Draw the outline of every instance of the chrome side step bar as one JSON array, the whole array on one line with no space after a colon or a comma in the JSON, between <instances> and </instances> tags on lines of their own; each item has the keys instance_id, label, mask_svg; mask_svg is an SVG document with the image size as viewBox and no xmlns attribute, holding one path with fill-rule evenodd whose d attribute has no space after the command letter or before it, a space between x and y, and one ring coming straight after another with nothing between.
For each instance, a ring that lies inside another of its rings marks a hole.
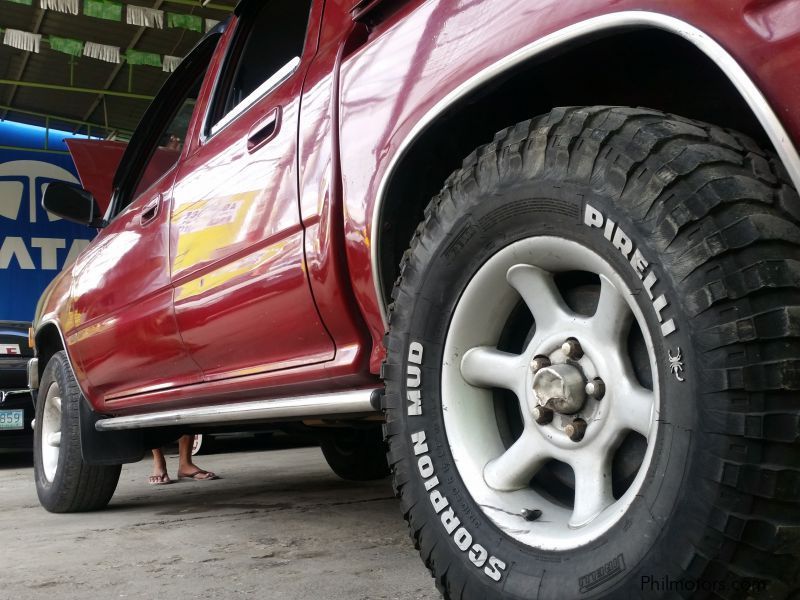
<instances>
[{"instance_id":1,"label":"chrome side step bar","mask_svg":"<svg viewBox=\"0 0 800 600\"><path fill-rule=\"evenodd\" d=\"M318 418L338 416L366 416L378 414L373 404L373 396L380 392L374 389L357 390L309 396L292 397L242 402L234 404L207 406L108 418L97 421L95 428L99 431L111 431L144 428L202 424L207 425L226 425L253 422L265 422L279 420L301 418Z\"/></svg>"}]
</instances>

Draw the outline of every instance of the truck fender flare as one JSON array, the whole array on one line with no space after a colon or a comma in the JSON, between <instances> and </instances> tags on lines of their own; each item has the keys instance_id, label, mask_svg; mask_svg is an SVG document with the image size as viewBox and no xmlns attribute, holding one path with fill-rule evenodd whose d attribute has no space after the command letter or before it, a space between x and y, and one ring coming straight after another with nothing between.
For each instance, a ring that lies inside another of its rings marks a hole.
<instances>
[{"instance_id":1,"label":"truck fender flare","mask_svg":"<svg viewBox=\"0 0 800 600\"><path fill-rule=\"evenodd\" d=\"M380 308L384 327L388 327L385 299L386 282L381 281L380 256L380 227L383 204L395 171L410 148L423 131L451 106L492 79L542 53L603 31L639 28L656 28L675 34L690 42L711 59L731 82L752 111L768 136L796 188L800 189L800 157L784 127L760 90L730 53L706 33L682 20L659 13L644 11L621 11L587 19L551 33L521 48L481 70L438 101L415 125L401 143L392 157L379 185L370 221L370 241L371 263L377 303Z\"/></svg>"}]
</instances>

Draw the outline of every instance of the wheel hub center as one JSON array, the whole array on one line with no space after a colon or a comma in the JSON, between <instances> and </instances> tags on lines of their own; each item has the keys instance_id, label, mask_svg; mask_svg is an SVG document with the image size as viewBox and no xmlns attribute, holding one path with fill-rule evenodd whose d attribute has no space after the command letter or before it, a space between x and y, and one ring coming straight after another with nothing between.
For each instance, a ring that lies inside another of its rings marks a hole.
<instances>
[{"instance_id":1,"label":"wheel hub center","mask_svg":"<svg viewBox=\"0 0 800 600\"><path fill-rule=\"evenodd\" d=\"M537 370L532 383L535 399L539 406L547 407L560 414L575 414L583 408L586 398L585 388L586 382L582 373L577 367L570 364L554 364Z\"/></svg>"}]
</instances>

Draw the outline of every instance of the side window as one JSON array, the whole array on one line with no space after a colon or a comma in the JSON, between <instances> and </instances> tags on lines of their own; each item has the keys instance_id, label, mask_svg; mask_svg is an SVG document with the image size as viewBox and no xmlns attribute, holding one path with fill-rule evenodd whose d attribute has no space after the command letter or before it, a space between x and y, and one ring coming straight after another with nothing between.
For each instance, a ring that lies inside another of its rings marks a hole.
<instances>
[{"instance_id":1,"label":"side window","mask_svg":"<svg viewBox=\"0 0 800 600\"><path fill-rule=\"evenodd\" d=\"M226 22L220 24L205 36L184 59L171 76L167 79L156 97L145 112L123 154L113 181L114 190L110 212L111 219L122 212L126 207L175 166L181 153L197 98L209 65L226 26Z\"/></svg>"},{"instance_id":2,"label":"side window","mask_svg":"<svg viewBox=\"0 0 800 600\"><path fill-rule=\"evenodd\" d=\"M296 68L303 50L311 6L311 0L272 0L268 2L250 2L248 7L240 17L239 25L223 70L216 97L209 118L210 133L216 132L246 109Z\"/></svg>"},{"instance_id":3,"label":"side window","mask_svg":"<svg viewBox=\"0 0 800 600\"><path fill-rule=\"evenodd\" d=\"M160 133L157 146L153 152L131 197L133 200L146 190L172 168L178 161L185 141L191 118L205 73L204 71L198 75L196 80L180 103L176 113Z\"/></svg>"}]
</instances>

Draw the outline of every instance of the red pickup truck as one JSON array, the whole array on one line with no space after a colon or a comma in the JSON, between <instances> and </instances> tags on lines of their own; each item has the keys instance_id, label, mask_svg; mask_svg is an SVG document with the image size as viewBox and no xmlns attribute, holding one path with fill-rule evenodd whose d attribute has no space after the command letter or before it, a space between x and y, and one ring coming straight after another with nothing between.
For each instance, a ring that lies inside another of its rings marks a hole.
<instances>
[{"instance_id":1,"label":"red pickup truck","mask_svg":"<svg viewBox=\"0 0 800 600\"><path fill-rule=\"evenodd\" d=\"M33 334L37 357L29 365L30 386L36 395L35 479L42 506L53 512L91 510L109 503L123 463L139 460L146 449L185 432L293 423L318 428L335 471L353 479L391 475L414 541L446 598L615 598L672 597L797 599L800 595L800 163L800 3L796 0L426 0L241 0L233 16L203 39L165 84L121 157L106 143L74 150L84 190L52 182L42 200L49 211L100 230L95 240L52 284L39 303Z\"/></svg>"}]
</instances>

